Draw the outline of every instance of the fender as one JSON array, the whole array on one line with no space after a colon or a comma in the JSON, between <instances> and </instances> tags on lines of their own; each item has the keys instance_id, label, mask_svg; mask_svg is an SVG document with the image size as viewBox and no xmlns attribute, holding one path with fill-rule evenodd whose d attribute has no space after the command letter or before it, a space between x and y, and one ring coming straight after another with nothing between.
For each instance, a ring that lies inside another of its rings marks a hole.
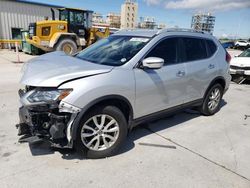
<instances>
[{"instance_id":1,"label":"fender","mask_svg":"<svg viewBox=\"0 0 250 188\"><path fill-rule=\"evenodd\" d=\"M203 99L205 99L205 97L210 88L216 83L221 83L222 85L221 80L223 83L223 85L221 86L225 87L225 82L226 84L225 78L221 76L217 76L219 77L214 78L209 85L206 90L203 96Z\"/></svg>"},{"instance_id":2,"label":"fender","mask_svg":"<svg viewBox=\"0 0 250 188\"><path fill-rule=\"evenodd\" d=\"M126 103L129 107L130 111L128 124L128 128L130 128L131 123L133 119L133 109L131 104L128 99L122 96L118 95L108 95L96 99L86 105L79 113L74 121L72 125L72 132L71 130L72 135L71 135L73 140L77 139L76 138L77 132L80 122L82 118L89 109L100 102L111 99L117 99L122 101Z\"/></svg>"}]
</instances>

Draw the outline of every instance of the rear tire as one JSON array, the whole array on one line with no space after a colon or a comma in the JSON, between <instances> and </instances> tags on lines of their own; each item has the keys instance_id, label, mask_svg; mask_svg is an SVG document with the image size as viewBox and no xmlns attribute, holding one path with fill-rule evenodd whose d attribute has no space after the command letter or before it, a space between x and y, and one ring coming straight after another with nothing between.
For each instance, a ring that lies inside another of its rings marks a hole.
<instances>
[{"instance_id":1,"label":"rear tire","mask_svg":"<svg viewBox=\"0 0 250 188\"><path fill-rule=\"evenodd\" d=\"M113 106L101 106L94 109L85 115L81 121L78 130L76 140L76 146L75 144L76 149L80 154L84 154L88 158L94 159L108 157L113 155L117 153L122 146L126 138L128 129L126 120L122 112L117 107Z\"/></svg>"},{"instance_id":2,"label":"rear tire","mask_svg":"<svg viewBox=\"0 0 250 188\"><path fill-rule=\"evenodd\" d=\"M60 51L62 51L68 55L72 55L77 52L77 46L75 42L71 39L62 39L56 44L55 49L55 50Z\"/></svg>"},{"instance_id":3,"label":"rear tire","mask_svg":"<svg viewBox=\"0 0 250 188\"><path fill-rule=\"evenodd\" d=\"M204 115L208 116L213 115L217 112L219 111L220 107L221 100L223 95L223 87L219 84L215 84L209 89L204 98L203 103L200 107L200 112Z\"/></svg>"}]
</instances>

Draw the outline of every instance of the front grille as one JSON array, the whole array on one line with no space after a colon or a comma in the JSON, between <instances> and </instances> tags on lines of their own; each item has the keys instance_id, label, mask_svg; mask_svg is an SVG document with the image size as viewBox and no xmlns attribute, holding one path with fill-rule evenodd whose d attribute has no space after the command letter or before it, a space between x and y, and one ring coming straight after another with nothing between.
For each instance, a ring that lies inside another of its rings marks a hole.
<instances>
[{"instance_id":1,"label":"front grille","mask_svg":"<svg viewBox=\"0 0 250 188\"><path fill-rule=\"evenodd\" d=\"M37 87L31 86L26 86L25 88L25 92L28 92L35 89Z\"/></svg>"},{"instance_id":2,"label":"front grille","mask_svg":"<svg viewBox=\"0 0 250 188\"><path fill-rule=\"evenodd\" d=\"M235 66L231 65L230 67L231 69L242 70L250 70L250 67L243 67Z\"/></svg>"}]
</instances>

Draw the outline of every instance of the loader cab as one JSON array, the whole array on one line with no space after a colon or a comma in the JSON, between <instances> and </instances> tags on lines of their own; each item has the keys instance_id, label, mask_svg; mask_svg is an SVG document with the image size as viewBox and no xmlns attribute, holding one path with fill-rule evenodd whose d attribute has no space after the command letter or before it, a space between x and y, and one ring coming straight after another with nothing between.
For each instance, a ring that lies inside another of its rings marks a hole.
<instances>
[{"instance_id":1,"label":"loader cab","mask_svg":"<svg viewBox=\"0 0 250 188\"><path fill-rule=\"evenodd\" d=\"M84 36L92 26L92 17L93 11L77 9L67 8L62 8L57 10L59 10L59 20L66 21L67 21L68 25L68 32L75 33L79 36Z\"/></svg>"}]
</instances>

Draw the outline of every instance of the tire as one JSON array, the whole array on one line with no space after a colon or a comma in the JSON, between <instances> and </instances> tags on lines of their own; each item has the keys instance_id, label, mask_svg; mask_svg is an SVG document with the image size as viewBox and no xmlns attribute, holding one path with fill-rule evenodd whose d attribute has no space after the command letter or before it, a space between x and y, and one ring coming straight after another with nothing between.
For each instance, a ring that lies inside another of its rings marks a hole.
<instances>
[{"instance_id":1,"label":"tire","mask_svg":"<svg viewBox=\"0 0 250 188\"><path fill-rule=\"evenodd\" d=\"M83 154L88 158L96 159L101 158L112 156L116 154L122 146L127 136L128 129L127 122L121 110L114 106L100 106L87 113L80 122L77 133L76 142L75 146L78 153ZM95 124L94 119L95 119L97 124L98 124L99 128ZM102 126L102 122L104 122L103 128L100 128ZM114 141L110 140L111 137ZM119 131L113 131L117 129ZM110 130L112 132L106 132ZM107 124L112 123L109 125Z\"/></svg>"},{"instance_id":2,"label":"tire","mask_svg":"<svg viewBox=\"0 0 250 188\"><path fill-rule=\"evenodd\" d=\"M215 84L209 89L204 98L203 103L200 107L200 111L203 115L208 116L213 115L217 112L219 111L220 107L221 100L223 95L223 87L219 84ZM218 91L220 93L217 95L214 94ZM214 97L212 96L216 96L215 99L213 99ZM214 102L214 103L212 102L213 100ZM213 103L214 105L211 104Z\"/></svg>"},{"instance_id":3,"label":"tire","mask_svg":"<svg viewBox=\"0 0 250 188\"><path fill-rule=\"evenodd\" d=\"M77 52L77 46L75 42L73 40L69 39L62 39L56 44L55 49L57 51L64 51L64 53L66 53L68 55L72 55Z\"/></svg>"}]
</instances>

